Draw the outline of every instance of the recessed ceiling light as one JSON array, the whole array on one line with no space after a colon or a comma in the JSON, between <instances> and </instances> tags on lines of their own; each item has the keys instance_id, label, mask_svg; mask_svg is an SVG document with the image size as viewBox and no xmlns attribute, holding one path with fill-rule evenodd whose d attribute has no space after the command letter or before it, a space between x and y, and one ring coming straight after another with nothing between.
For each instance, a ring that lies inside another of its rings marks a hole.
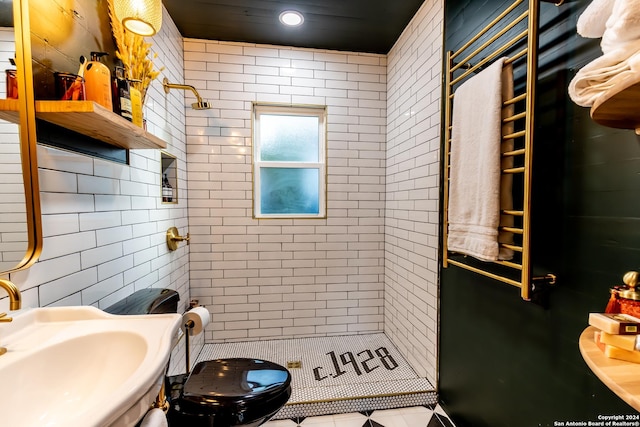
<instances>
[{"instance_id":1,"label":"recessed ceiling light","mask_svg":"<svg viewBox=\"0 0 640 427\"><path fill-rule=\"evenodd\" d=\"M287 10L282 12L279 17L280 22L288 26L300 26L304 21L303 15L299 12L291 10Z\"/></svg>"}]
</instances>

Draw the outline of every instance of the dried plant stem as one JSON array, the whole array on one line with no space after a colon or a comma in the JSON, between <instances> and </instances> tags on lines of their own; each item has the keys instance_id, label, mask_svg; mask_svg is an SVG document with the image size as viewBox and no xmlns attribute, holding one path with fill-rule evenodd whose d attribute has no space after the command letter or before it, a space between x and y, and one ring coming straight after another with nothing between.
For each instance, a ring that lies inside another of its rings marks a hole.
<instances>
[{"instance_id":1,"label":"dried plant stem","mask_svg":"<svg viewBox=\"0 0 640 427\"><path fill-rule=\"evenodd\" d=\"M131 86L139 90L141 94L143 105L145 99L147 90L152 81L157 77L164 67L157 70L154 69L153 59L157 57L156 53L149 59L151 43L147 43L142 36L134 34L125 29L116 17L113 0L108 0L109 14L113 36L116 43L117 51L115 56L122 61L125 71L125 77L130 80Z\"/></svg>"}]
</instances>

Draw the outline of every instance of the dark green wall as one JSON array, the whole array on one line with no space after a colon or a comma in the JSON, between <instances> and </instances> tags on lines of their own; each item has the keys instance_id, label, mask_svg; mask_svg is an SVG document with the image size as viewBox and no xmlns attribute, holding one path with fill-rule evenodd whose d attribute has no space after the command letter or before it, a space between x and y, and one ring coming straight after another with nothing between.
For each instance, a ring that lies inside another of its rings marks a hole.
<instances>
[{"instance_id":1,"label":"dark green wall","mask_svg":"<svg viewBox=\"0 0 640 427\"><path fill-rule=\"evenodd\" d=\"M535 274L556 273L559 285L551 292L548 309L520 299L518 289L453 266L442 270L440 296L439 392L443 404L458 427L510 427L553 426L555 422L598 420L598 415L633 414L638 413L605 387L590 371L579 354L578 337L587 324L588 313L602 311L606 305L609 287L620 282L625 271L637 269L640 259L640 141L633 131L605 128L591 121L588 109L575 106L568 97L566 87L577 70L600 54L599 40L587 40L577 36L575 28L577 17L589 2L581 0L559 7L544 2L541 11L539 98L536 116L532 212L532 264ZM495 15L495 10L505 5L503 1L447 0L445 8L445 50L454 50Z\"/></svg>"}]
</instances>

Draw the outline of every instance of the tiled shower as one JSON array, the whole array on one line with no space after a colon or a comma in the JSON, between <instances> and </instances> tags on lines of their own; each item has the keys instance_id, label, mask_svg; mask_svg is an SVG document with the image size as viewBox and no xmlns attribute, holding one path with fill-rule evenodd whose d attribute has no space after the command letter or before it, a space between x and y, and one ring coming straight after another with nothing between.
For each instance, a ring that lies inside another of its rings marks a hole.
<instances>
[{"instance_id":1,"label":"tiled shower","mask_svg":"<svg viewBox=\"0 0 640 427\"><path fill-rule=\"evenodd\" d=\"M212 310L212 325L205 334L208 341L285 338L370 332L383 330L384 280L385 137L386 121L386 60L384 56L339 53L288 48L187 40L185 44L185 78L197 87L206 88L203 95L220 108L212 112L187 110L187 151L190 229L193 237L191 248L191 295ZM293 104L328 105L328 170L327 219L276 219L257 220L252 217L251 132L252 101Z\"/></svg>"},{"instance_id":2,"label":"tiled shower","mask_svg":"<svg viewBox=\"0 0 640 427\"><path fill-rule=\"evenodd\" d=\"M190 250L191 296L210 308L213 319L204 339L210 342L358 334L384 331L400 349L417 371L435 383L439 158L440 77L442 4L426 2L388 56L186 39L185 44L185 78L215 105L214 112L187 110L187 151L190 231L194 237ZM251 102L328 105L328 218L324 220L254 220L252 216L251 132Z\"/></svg>"}]
</instances>

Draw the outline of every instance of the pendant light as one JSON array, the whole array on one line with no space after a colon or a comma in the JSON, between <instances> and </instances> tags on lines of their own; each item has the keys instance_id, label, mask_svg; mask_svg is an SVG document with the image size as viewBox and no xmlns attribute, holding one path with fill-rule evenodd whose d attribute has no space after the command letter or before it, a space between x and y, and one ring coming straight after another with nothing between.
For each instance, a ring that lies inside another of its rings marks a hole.
<instances>
[{"instance_id":1,"label":"pendant light","mask_svg":"<svg viewBox=\"0 0 640 427\"><path fill-rule=\"evenodd\" d=\"M114 6L116 17L128 31L143 36L153 36L159 31L162 24L162 0L114 0Z\"/></svg>"}]
</instances>

